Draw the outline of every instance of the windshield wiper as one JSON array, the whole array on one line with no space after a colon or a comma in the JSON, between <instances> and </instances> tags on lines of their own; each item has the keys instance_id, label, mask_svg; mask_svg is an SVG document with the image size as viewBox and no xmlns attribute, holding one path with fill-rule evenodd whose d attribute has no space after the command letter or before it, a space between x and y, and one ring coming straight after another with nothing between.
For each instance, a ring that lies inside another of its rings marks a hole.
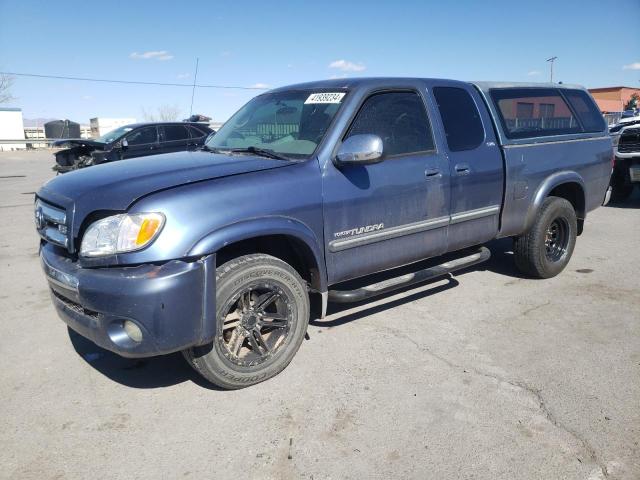
<instances>
[{"instance_id":1,"label":"windshield wiper","mask_svg":"<svg viewBox=\"0 0 640 480\"><path fill-rule=\"evenodd\" d=\"M212 148L210 147L205 144L200 147L199 150L214 153L220 153L220 150L216 148Z\"/></svg>"},{"instance_id":2,"label":"windshield wiper","mask_svg":"<svg viewBox=\"0 0 640 480\"><path fill-rule=\"evenodd\" d=\"M252 146L245 148L238 148L229 150L232 153L248 153L269 158L281 160L291 160L287 157L279 154L269 149L264 149Z\"/></svg>"}]
</instances>

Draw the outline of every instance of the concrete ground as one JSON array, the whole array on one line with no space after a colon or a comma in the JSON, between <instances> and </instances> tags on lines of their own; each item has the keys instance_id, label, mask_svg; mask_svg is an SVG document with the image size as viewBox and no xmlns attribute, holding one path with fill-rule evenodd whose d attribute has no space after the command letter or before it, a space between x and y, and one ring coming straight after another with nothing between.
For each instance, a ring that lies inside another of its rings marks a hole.
<instances>
[{"instance_id":1,"label":"concrete ground","mask_svg":"<svg viewBox=\"0 0 640 480\"><path fill-rule=\"evenodd\" d=\"M194 374L178 354L141 361L121 359L68 332L54 312L37 256L38 240L32 222L33 192L51 176L52 156L46 152L0 153L0 349L1 355L0 478L90 478L256 478L361 479L365 478L474 479L640 479L640 194L624 205L605 207L590 214L569 267L555 279L540 281L521 278L513 268L508 240L493 243L491 262L461 274L348 310L334 310L330 317L309 327L310 335L289 367L276 378L245 390L226 392L210 388Z\"/></svg>"}]
</instances>

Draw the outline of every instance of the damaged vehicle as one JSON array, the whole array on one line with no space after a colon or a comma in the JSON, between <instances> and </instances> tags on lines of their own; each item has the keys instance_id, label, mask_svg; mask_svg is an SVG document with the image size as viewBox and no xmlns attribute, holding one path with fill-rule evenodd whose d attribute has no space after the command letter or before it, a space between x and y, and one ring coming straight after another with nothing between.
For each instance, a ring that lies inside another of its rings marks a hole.
<instances>
[{"instance_id":1,"label":"damaged vehicle","mask_svg":"<svg viewBox=\"0 0 640 480\"><path fill-rule=\"evenodd\" d=\"M56 163L52 170L62 173L94 165L135 157L190 150L194 150L203 146L206 139L213 131L207 125L196 122L163 122L161 123L144 123L125 125L95 139L65 139L54 142L53 147L68 147L54 154Z\"/></svg>"},{"instance_id":2,"label":"damaged vehicle","mask_svg":"<svg viewBox=\"0 0 640 480\"><path fill-rule=\"evenodd\" d=\"M625 119L616 125L612 126L609 130L613 141L615 157L611 180L612 194L612 199L616 201L623 201L629 198L633 191L635 186L640 185L640 116L635 116L630 118Z\"/></svg>"},{"instance_id":3,"label":"damaged vehicle","mask_svg":"<svg viewBox=\"0 0 640 480\"><path fill-rule=\"evenodd\" d=\"M275 376L291 362L306 335L310 319L324 319L328 304L359 302L488 261L492 252L483 244L497 238L513 238L513 258L518 269L531 278L551 278L561 273L570 260L590 212L608 201L613 149L606 123L588 92L580 86L551 84L475 83L436 79L400 78L347 78L308 83L275 89L251 99L198 151L159 155L151 161L136 158L123 165L104 165L53 178L36 193L34 219L41 240L40 259L57 313L69 327L99 346L125 357L138 358L180 352L198 373L217 386L229 389L247 387ZM322 358L304 357L322 369Z\"/></svg>"}]
</instances>

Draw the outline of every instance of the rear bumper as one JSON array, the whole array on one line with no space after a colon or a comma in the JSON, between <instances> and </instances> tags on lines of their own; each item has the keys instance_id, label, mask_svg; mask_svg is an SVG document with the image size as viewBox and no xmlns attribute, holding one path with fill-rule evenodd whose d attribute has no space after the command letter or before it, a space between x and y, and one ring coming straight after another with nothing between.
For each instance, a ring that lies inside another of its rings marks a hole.
<instances>
[{"instance_id":1,"label":"rear bumper","mask_svg":"<svg viewBox=\"0 0 640 480\"><path fill-rule=\"evenodd\" d=\"M80 268L77 263L58 253L57 248L45 243L40 252L41 262L50 286L53 303L60 318L74 330L103 348L125 357L146 357L174 352L196 345L203 344L212 339L215 333L215 255L191 262L174 260L161 265L143 265L132 267L104 268ZM133 322L142 332L142 340L137 343L124 333L124 321Z\"/></svg>"}]
</instances>

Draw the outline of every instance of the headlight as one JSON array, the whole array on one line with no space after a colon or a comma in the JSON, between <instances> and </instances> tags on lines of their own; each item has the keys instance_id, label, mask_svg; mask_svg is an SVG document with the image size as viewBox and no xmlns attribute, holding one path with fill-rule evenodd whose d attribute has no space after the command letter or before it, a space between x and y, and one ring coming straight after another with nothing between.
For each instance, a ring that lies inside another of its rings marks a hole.
<instances>
[{"instance_id":1,"label":"headlight","mask_svg":"<svg viewBox=\"0 0 640 480\"><path fill-rule=\"evenodd\" d=\"M138 214L120 214L104 218L91 224L84 234L81 245L80 255L90 257L101 256L138 250L150 244L160 232L165 222L165 216L160 213L140 213Z\"/></svg>"},{"instance_id":2,"label":"headlight","mask_svg":"<svg viewBox=\"0 0 640 480\"><path fill-rule=\"evenodd\" d=\"M616 133L611 135L613 146L616 147L618 146L620 138L620 133Z\"/></svg>"}]
</instances>

